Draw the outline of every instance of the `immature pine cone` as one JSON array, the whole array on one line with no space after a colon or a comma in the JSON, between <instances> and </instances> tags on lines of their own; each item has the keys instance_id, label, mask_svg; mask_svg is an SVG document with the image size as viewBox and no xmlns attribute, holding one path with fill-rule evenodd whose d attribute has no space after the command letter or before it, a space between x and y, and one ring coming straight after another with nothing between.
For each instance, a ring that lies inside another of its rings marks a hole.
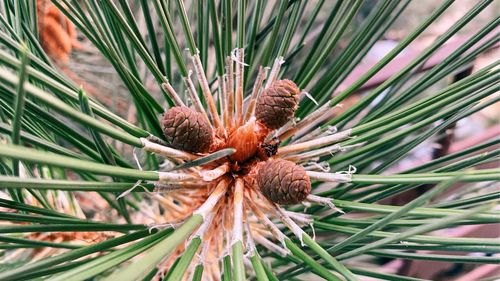
<instances>
[{"instance_id":1,"label":"immature pine cone","mask_svg":"<svg viewBox=\"0 0 500 281\"><path fill-rule=\"evenodd\" d=\"M256 119L262 123L267 127L271 129L278 129L284 125L293 118L295 112L298 104L300 91L294 82L285 79L276 81L268 88L265 90L257 101L255 111Z\"/></svg>"},{"instance_id":2,"label":"immature pine cone","mask_svg":"<svg viewBox=\"0 0 500 281\"><path fill-rule=\"evenodd\" d=\"M164 115L161 124L166 140L175 148L194 153L207 152L212 144L213 139L212 128L206 119L202 114L187 107L171 107Z\"/></svg>"},{"instance_id":3,"label":"immature pine cone","mask_svg":"<svg viewBox=\"0 0 500 281\"><path fill-rule=\"evenodd\" d=\"M265 164L258 170L257 183L263 195L270 200L278 204L296 204L301 202L311 193L311 182L305 170L301 167L290 161L280 159L276 160L271 160Z\"/></svg>"}]
</instances>

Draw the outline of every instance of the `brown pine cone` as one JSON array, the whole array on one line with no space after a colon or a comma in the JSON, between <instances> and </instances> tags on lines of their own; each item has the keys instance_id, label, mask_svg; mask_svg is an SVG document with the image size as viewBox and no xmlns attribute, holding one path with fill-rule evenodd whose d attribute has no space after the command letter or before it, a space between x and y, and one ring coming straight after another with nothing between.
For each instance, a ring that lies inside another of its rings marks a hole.
<instances>
[{"instance_id":1,"label":"brown pine cone","mask_svg":"<svg viewBox=\"0 0 500 281\"><path fill-rule=\"evenodd\" d=\"M290 161L279 159L275 160L271 160L262 166L259 170L257 177L257 183L263 195L271 201L280 204L296 204L301 202L311 193L311 183L309 177L303 168Z\"/></svg>"},{"instance_id":2,"label":"brown pine cone","mask_svg":"<svg viewBox=\"0 0 500 281\"><path fill-rule=\"evenodd\" d=\"M284 125L293 118L298 105L300 90L292 80L277 80L268 88L264 91L257 101L255 111L256 119L262 123L267 127L271 129L278 129Z\"/></svg>"},{"instance_id":3,"label":"brown pine cone","mask_svg":"<svg viewBox=\"0 0 500 281\"><path fill-rule=\"evenodd\" d=\"M190 152L196 153L207 152L209 149L213 141L213 135L212 128L206 119L202 114L187 107L173 107L164 114L161 124L166 140L175 148Z\"/></svg>"}]
</instances>

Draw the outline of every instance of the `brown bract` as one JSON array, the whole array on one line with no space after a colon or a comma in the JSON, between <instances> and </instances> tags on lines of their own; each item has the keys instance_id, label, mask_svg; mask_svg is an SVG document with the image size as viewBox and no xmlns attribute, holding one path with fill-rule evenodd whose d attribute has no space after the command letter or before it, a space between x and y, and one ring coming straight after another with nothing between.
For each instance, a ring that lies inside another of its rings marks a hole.
<instances>
[{"instance_id":1,"label":"brown bract","mask_svg":"<svg viewBox=\"0 0 500 281\"><path fill-rule=\"evenodd\" d=\"M231 160L235 161L242 162L250 158L256 154L259 146L259 138L255 131L255 122L250 122L238 128L230 135L228 139L227 146L236 149L236 152L230 156Z\"/></svg>"},{"instance_id":2,"label":"brown bract","mask_svg":"<svg viewBox=\"0 0 500 281\"><path fill-rule=\"evenodd\" d=\"M201 113L195 111L187 107L173 107L164 114L161 124L166 140L175 148L190 152L197 153L207 152L212 144L213 140L213 131L211 126Z\"/></svg>"},{"instance_id":3,"label":"brown bract","mask_svg":"<svg viewBox=\"0 0 500 281\"><path fill-rule=\"evenodd\" d=\"M262 94L257 101L255 111L256 119L270 129L278 129L284 125L293 118L293 117L298 105L300 90L293 81L285 79L276 81L268 88L264 90Z\"/></svg>"},{"instance_id":4,"label":"brown bract","mask_svg":"<svg viewBox=\"0 0 500 281\"><path fill-rule=\"evenodd\" d=\"M311 185L310 180L303 168L290 161L279 159L273 159L261 166L258 172L257 183L262 194L271 201L278 204L296 204L301 202L311 193Z\"/></svg>"}]
</instances>

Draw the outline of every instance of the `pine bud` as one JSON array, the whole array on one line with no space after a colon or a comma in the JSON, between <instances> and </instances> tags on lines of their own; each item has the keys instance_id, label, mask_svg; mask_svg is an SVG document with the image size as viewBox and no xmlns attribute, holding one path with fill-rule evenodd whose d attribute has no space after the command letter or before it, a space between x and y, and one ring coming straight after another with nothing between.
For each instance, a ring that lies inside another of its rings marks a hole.
<instances>
[{"instance_id":1,"label":"pine bud","mask_svg":"<svg viewBox=\"0 0 500 281\"><path fill-rule=\"evenodd\" d=\"M243 162L256 154L258 149L258 138L255 131L255 122L250 122L238 128L229 136L228 140L227 147L235 148L236 152L230 156L230 159L234 161Z\"/></svg>"},{"instance_id":2,"label":"pine bud","mask_svg":"<svg viewBox=\"0 0 500 281\"><path fill-rule=\"evenodd\" d=\"M278 204L296 204L301 202L311 193L311 182L305 170L301 167L290 161L279 159L275 160L271 160L264 164L259 170L257 178L257 183L263 195L271 201Z\"/></svg>"},{"instance_id":3,"label":"pine bud","mask_svg":"<svg viewBox=\"0 0 500 281\"><path fill-rule=\"evenodd\" d=\"M172 107L164 115L161 124L166 140L175 148L194 153L208 152L213 141L213 133L212 128L206 119L202 114L187 107Z\"/></svg>"},{"instance_id":4,"label":"pine bud","mask_svg":"<svg viewBox=\"0 0 500 281\"><path fill-rule=\"evenodd\" d=\"M256 119L262 123L267 127L271 129L278 129L284 125L293 118L298 105L300 90L292 80L276 80L269 88L265 89L257 102L255 112Z\"/></svg>"}]
</instances>

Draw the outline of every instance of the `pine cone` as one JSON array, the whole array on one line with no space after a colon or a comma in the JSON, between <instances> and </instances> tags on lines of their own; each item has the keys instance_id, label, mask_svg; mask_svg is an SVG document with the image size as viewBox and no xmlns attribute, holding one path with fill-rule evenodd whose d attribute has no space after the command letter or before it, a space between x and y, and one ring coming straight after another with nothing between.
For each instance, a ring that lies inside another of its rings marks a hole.
<instances>
[{"instance_id":1,"label":"pine cone","mask_svg":"<svg viewBox=\"0 0 500 281\"><path fill-rule=\"evenodd\" d=\"M71 51L75 48L80 47L77 40L77 35L75 27L71 21L53 4L48 0L38 0L37 3L38 26L40 35L40 40L43 48L49 56L64 63L68 62Z\"/></svg>"},{"instance_id":2,"label":"pine cone","mask_svg":"<svg viewBox=\"0 0 500 281\"><path fill-rule=\"evenodd\" d=\"M290 161L280 159L276 160L272 160L263 165L259 170L257 178L257 183L263 195L270 200L278 204L296 204L301 202L311 193L311 182L305 170L301 167Z\"/></svg>"},{"instance_id":3,"label":"pine cone","mask_svg":"<svg viewBox=\"0 0 500 281\"><path fill-rule=\"evenodd\" d=\"M207 152L209 149L213 141L213 135L212 128L206 119L202 114L187 107L173 107L164 114L161 124L166 140L175 148L190 152L196 153Z\"/></svg>"},{"instance_id":4,"label":"pine cone","mask_svg":"<svg viewBox=\"0 0 500 281\"><path fill-rule=\"evenodd\" d=\"M277 80L268 88L264 91L257 101L255 112L256 119L262 123L267 127L271 129L278 129L284 125L293 118L298 105L300 90L292 80Z\"/></svg>"}]
</instances>

